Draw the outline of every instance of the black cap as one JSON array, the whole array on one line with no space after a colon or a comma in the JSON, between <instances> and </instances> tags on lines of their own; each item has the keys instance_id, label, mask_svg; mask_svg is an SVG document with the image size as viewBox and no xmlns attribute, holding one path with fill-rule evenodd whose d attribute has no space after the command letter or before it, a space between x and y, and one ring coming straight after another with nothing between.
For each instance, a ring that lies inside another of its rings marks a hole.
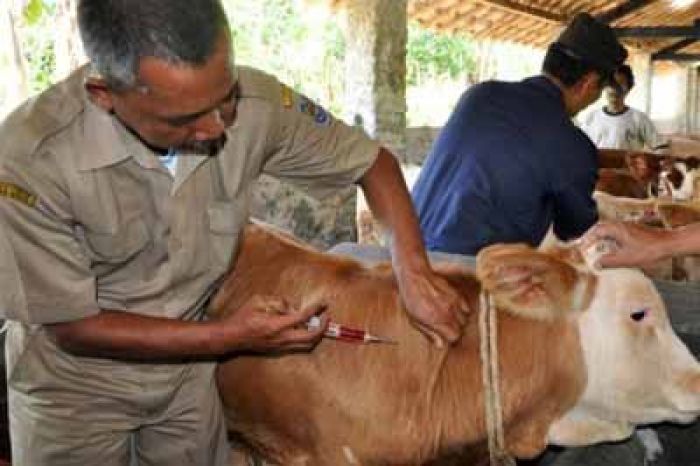
<instances>
[{"instance_id":1,"label":"black cap","mask_svg":"<svg viewBox=\"0 0 700 466\"><path fill-rule=\"evenodd\" d=\"M555 43L572 55L603 71L611 73L623 64L628 55L626 49L621 45L612 29L608 25L598 21L587 13L578 13L562 32Z\"/></svg>"}]
</instances>

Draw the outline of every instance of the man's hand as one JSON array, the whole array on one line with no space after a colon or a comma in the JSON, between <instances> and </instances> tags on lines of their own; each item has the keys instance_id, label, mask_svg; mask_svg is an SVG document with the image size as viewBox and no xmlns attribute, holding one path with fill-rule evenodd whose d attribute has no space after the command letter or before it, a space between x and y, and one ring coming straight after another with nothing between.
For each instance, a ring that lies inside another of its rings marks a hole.
<instances>
[{"instance_id":1,"label":"man's hand","mask_svg":"<svg viewBox=\"0 0 700 466\"><path fill-rule=\"evenodd\" d=\"M469 307L467 303L447 282L428 267L419 270L401 271L398 275L399 287L404 304L412 323L420 330L427 335L436 346L443 347L445 342L453 343L458 340L462 332L461 328L465 322L465 314L469 312Z\"/></svg>"},{"instance_id":2,"label":"man's hand","mask_svg":"<svg viewBox=\"0 0 700 466\"><path fill-rule=\"evenodd\" d=\"M307 328L306 323L312 316L318 315L326 310L326 305L322 303L316 304L299 311L292 309L286 301L280 298L269 296L253 296L241 307L232 311L221 320L216 323L220 328L229 351L276 352L309 351L319 342L328 325L328 319L322 316L320 327L311 329Z\"/></svg>"},{"instance_id":3,"label":"man's hand","mask_svg":"<svg viewBox=\"0 0 700 466\"><path fill-rule=\"evenodd\" d=\"M633 267L651 263L664 257L666 253L661 246L661 240L665 233L663 230L649 227L629 222L602 222L593 226L581 239L580 249L584 253L602 241L612 242L611 250L600 257L597 264L602 267Z\"/></svg>"}]
</instances>

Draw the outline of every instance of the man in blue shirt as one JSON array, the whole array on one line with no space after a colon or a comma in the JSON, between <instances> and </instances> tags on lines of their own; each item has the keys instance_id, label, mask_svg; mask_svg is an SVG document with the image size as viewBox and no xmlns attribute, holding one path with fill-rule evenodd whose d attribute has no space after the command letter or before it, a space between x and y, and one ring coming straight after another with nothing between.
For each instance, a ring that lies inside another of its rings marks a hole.
<instances>
[{"instance_id":1,"label":"man in blue shirt","mask_svg":"<svg viewBox=\"0 0 700 466\"><path fill-rule=\"evenodd\" d=\"M500 242L525 242L538 246L552 224L557 237L566 240L579 236L597 221L596 205L591 196L597 177L597 150L587 136L574 125L571 118L600 97L602 89L627 56L611 29L585 13L580 13L549 47L543 65L542 75L516 82L488 81L472 87L465 93L433 146L413 191L413 196L428 249L453 253L474 254L487 245Z\"/></svg>"}]
</instances>

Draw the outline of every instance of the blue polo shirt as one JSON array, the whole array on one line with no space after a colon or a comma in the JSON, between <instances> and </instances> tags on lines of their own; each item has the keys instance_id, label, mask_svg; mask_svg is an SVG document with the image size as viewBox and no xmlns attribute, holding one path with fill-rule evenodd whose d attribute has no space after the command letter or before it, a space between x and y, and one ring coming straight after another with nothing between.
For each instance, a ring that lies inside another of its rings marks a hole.
<instances>
[{"instance_id":1,"label":"blue polo shirt","mask_svg":"<svg viewBox=\"0 0 700 466\"><path fill-rule=\"evenodd\" d=\"M551 223L559 239L568 240L579 236L597 220L596 204L591 196L597 179L597 150L585 134L575 126L566 112L561 91L547 78L540 76L518 82L487 82L476 85L463 94L456 108L435 142L412 192L426 246L430 250L464 254L475 254L484 246L495 243L525 242L535 246L542 241Z\"/></svg>"}]
</instances>

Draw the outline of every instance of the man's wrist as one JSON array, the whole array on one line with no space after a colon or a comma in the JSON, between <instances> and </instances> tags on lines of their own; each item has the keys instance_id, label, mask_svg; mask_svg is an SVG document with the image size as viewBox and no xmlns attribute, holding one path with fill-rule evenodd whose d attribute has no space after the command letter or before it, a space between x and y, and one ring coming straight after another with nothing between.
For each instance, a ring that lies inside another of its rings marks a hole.
<instances>
[{"instance_id":1,"label":"man's wrist","mask_svg":"<svg viewBox=\"0 0 700 466\"><path fill-rule=\"evenodd\" d=\"M221 321L209 321L204 323L204 340L203 344L212 355L219 356L223 356L229 353L235 352L238 348L237 340L238 341L237 335L231 333L234 331L226 326L222 325Z\"/></svg>"},{"instance_id":2,"label":"man's wrist","mask_svg":"<svg viewBox=\"0 0 700 466\"><path fill-rule=\"evenodd\" d=\"M418 273L430 269L429 261L426 252L422 247L417 247L404 249L400 249L392 242L392 263L397 273Z\"/></svg>"}]
</instances>

